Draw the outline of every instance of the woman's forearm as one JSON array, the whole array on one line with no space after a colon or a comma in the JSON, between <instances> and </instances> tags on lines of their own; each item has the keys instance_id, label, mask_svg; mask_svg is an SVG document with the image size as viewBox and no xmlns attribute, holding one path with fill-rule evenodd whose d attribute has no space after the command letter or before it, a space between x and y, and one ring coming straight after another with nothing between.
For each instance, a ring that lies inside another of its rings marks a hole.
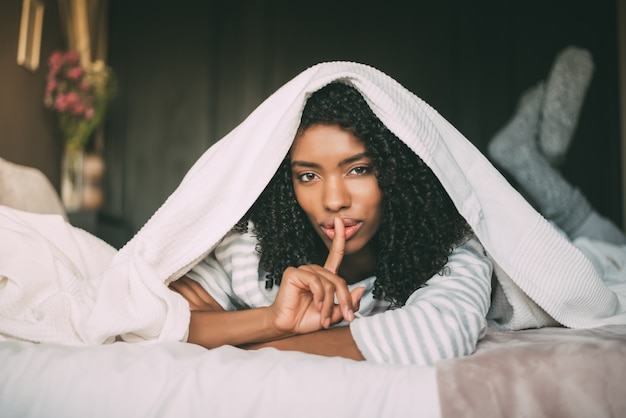
<instances>
[{"instance_id":1,"label":"woman's forearm","mask_svg":"<svg viewBox=\"0 0 626 418\"><path fill-rule=\"evenodd\" d=\"M357 359L363 359L353 339L348 327L339 327L317 332L321 326L318 311L310 305L309 297L305 298L307 309L304 313L314 314L313 321L302 321L302 317L295 312L296 321L291 321L303 329L295 329L292 325L285 327L280 321L278 326L275 320L276 316L271 307L262 307L236 311L225 311L219 303L196 282L186 276L170 284L170 288L180 294L188 301L191 311L189 327L188 342L197 344L207 348L213 348L225 345L231 345L249 348L267 346L274 346L279 349L300 351L329 356L339 356ZM352 296L358 301L362 294L362 288L358 288ZM281 312L289 312L283 303ZM304 327L300 325L304 322L309 325ZM307 290L301 293L307 296Z\"/></svg>"},{"instance_id":2,"label":"woman's forearm","mask_svg":"<svg viewBox=\"0 0 626 418\"><path fill-rule=\"evenodd\" d=\"M225 311L221 305L196 282L185 275L184 276L169 285L171 289L185 298L189 304L190 310L190 317L188 341L208 348L213 348L225 345L237 345L262 342L285 337L291 335L274 327L270 319L269 309L265 307L238 311Z\"/></svg>"},{"instance_id":3,"label":"woman's forearm","mask_svg":"<svg viewBox=\"0 0 626 418\"><path fill-rule=\"evenodd\" d=\"M197 344L207 348L213 348L225 345L239 345L265 342L289 336L276 329L270 322L266 307L237 311L206 311L196 310L191 312L188 342Z\"/></svg>"},{"instance_id":4,"label":"woman's forearm","mask_svg":"<svg viewBox=\"0 0 626 418\"><path fill-rule=\"evenodd\" d=\"M240 347L252 350L267 347L273 347L279 350L288 351L296 351L332 357L335 356L347 358L355 360L365 360L362 354L356 344L348 326L342 326L326 330L322 330L305 334L296 335L276 340L252 344L244 344Z\"/></svg>"}]
</instances>

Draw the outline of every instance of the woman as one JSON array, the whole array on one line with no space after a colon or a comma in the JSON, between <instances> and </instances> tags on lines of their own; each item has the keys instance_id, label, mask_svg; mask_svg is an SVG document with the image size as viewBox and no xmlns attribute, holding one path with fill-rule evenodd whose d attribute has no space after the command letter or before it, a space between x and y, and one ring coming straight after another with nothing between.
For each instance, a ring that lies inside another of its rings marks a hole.
<instances>
[{"instance_id":1,"label":"woman","mask_svg":"<svg viewBox=\"0 0 626 418\"><path fill-rule=\"evenodd\" d=\"M590 260L540 215L469 141L432 108L382 72L362 64L331 61L308 68L275 92L237 127L203 154L163 205L124 247L117 252L99 240L57 219L0 208L0 277L0 335L30 341L75 344L102 344L119 340L195 341L211 348L225 343L251 348L267 346L383 362L431 364L438 360L472 353L488 321L500 329L510 330L558 324L577 329L626 322L626 299L619 288L602 281L605 273L595 270ZM332 82L353 86L362 96L340 86L322 88ZM490 304L491 267L497 284Z\"/></svg>"},{"instance_id":2,"label":"woman","mask_svg":"<svg viewBox=\"0 0 626 418\"><path fill-rule=\"evenodd\" d=\"M422 160L381 123L355 88L341 83L332 83L320 89L308 99L291 149L263 193L233 231L214 252L184 277L169 285L188 300L191 308L189 341L208 347L230 344L256 348L264 346L388 362L431 364L438 359L470 354L485 329L490 292L491 264L478 246L467 243L471 230L435 176ZM241 296L235 282L247 283ZM343 320L352 325L328 329ZM354 320L356 312L373 317Z\"/></svg>"}]
</instances>

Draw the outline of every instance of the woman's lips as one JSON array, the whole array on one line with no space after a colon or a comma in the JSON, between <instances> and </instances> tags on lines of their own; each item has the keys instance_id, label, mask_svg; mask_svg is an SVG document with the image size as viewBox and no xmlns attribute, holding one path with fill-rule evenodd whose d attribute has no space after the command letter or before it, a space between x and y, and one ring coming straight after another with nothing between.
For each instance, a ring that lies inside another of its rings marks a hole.
<instances>
[{"instance_id":1,"label":"woman's lips","mask_svg":"<svg viewBox=\"0 0 626 418\"><path fill-rule=\"evenodd\" d=\"M355 235L362 225L362 222L350 219L342 219L344 224L345 232L345 237L346 241L353 237ZM333 220L325 222L321 227L322 230L327 237L332 241L335 236L335 232Z\"/></svg>"}]
</instances>

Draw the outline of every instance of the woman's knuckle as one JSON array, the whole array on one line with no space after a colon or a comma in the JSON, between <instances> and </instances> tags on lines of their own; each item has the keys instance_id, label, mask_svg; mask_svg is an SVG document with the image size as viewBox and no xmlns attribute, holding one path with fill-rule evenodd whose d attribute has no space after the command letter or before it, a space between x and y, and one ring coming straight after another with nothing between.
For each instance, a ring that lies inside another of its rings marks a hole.
<instances>
[{"instance_id":1,"label":"woman's knuckle","mask_svg":"<svg viewBox=\"0 0 626 418\"><path fill-rule=\"evenodd\" d=\"M324 280L323 283L323 287L327 290L333 290L335 289L335 285L331 282L327 280Z\"/></svg>"}]
</instances>

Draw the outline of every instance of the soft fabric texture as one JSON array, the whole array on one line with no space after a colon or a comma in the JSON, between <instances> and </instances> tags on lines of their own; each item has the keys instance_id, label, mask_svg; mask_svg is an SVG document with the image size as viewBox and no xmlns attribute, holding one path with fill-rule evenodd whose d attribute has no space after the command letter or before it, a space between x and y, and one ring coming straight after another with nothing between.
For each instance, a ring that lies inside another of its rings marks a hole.
<instances>
[{"instance_id":1,"label":"soft fabric texture","mask_svg":"<svg viewBox=\"0 0 626 418\"><path fill-rule=\"evenodd\" d=\"M592 329L576 330L561 328L547 328L509 332L505 332L489 329L485 338L479 343L475 355L464 358L440 361L437 365L437 382L439 390L442 417L487 418L550 418L557 417L578 418L601 417L623 417L626 411L626 398L624 394L624 376L626 372L626 327L622 325L608 325Z\"/></svg>"},{"instance_id":2,"label":"soft fabric texture","mask_svg":"<svg viewBox=\"0 0 626 418\"><path fill-rule=\"evenodd\" d=\"M374 112L388 128L404 141L431 167L501 272L499 279L510 278L504 292L507 303L500 302L492 316L502 318L499 325L505 328L533 327L546 322L536 314L543 311L560 323L570 327L589 327L626 322L626 300L608 287L594 270L590 261L530 206L472 144L431 107L380 71L364 65L346 62L330 62L311 67L286 84L259 106L245 121L207 151L190 170L180 185L131 241L107 261L108 253L96 264L103 268L98 272L77 270L76 285L67 298L84 296L78 284L94 280L94 305L76 314L72 333L54 339L99 345L120 334L126 339L184 340L189 322L189 308L184 298L166 287L207 255L249 208L268 182L291 145L307 95L332 81L340 80L353 85L362 93ZM13 263L3 253L1 263L2 294L18 285L16 277L26 277L30 265ZM93 248L78 245L73 249L84 259L96 258ZM11 215L4 212L0 226L3 235L12 228ZM2 314L0 325L4 334L19 331L10 327L11 319ZM52 268L49 277L30 277L37 285L54 280ZM27 239L42 239L54 247L55 239L26 234ZM47 228L41 220L38 230Z\"/></svg>"},{"instance_id":3,"label":"soft fabric texture","mask_svg":"<svg viewBox=\"0 0 626 418\"><path fill-rule=\"evenodd\" d=\"M24 212L0 206L0 341L2 336L30 341L76 344L84 342L76 331L83 328L82 322L91 310L94 303L100 276L115 254L115 250L103 241L80 229L72 227L59 215L46 215ZM117 297L124 298L129 292L119 292ZM108 337L107 342L114 340Z\"/></svg>"},{"instance_id":4,"label":"soft fabric texture","mask_svg":"<svg viewBox=\"0 0 626 418\"><path fill-rule=\"evenodd\" d=\"M64 346L53 344L35 344L12 341L0 343L0 410L5 418L78 417L100 418L123 417L173 417L196 418L216 417L237 418L339 418L348 417L371 418L403 418L416 415L422 418L440 418L435 367L406 366L398 367L270 349L247 351L228 346L207 350L197 345L174 342L128 344L120 342L96 346Z\"/></svg>"},{"instance_id":5,"label":"soft fabric texture","mask_svg":"<svg viewBox=\"0 0 626 418\"><path fill-rule=\"evenodd\" d=\"M0 205L4 205L28 212L47 214L57 214L62 216L67 219L65 209L55 189L47 177L39 170L35 168L13 163L0 157Z\"/></svg>"}]
</instances>

